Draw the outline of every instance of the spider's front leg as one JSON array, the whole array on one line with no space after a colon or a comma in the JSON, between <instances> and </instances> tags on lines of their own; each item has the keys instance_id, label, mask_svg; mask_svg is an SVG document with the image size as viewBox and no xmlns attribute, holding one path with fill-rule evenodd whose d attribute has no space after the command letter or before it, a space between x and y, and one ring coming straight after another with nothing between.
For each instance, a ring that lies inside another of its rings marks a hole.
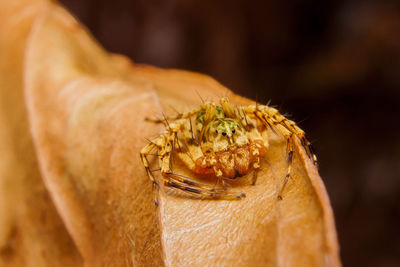
<instances>
[{"instance_id":1,"label":"spider's front leg","mask_svg":"<svg viewBox=\"0 0 400 267\"><path fill-rule=\"evenodd\" d=\"M314 165L317 165L317 158L314 152L314 150L311 144L307 139L304 131L298 127L294 121L288 119L282 115L274 108L268 107L269 106L264 106L264 112L267 116L273 125L277 125L279 124L281 125L297 136L301 141L302 145L304 148L309 158L312 160Z\"/></svg>"},{"instance_id":2,"label":"spider's front leg","mask_svg":"<svg viewBox=\"0 0 400 267\"><path fill-rule=\"evenodd\" d=\"M285 177L279 190L277 198L281 200L282 198L282 193L288 181L291 176L291 170L293 161L294 151L294 138L298 137L301 141L304 148L307 154L316 166L317 164L317 159L314 153L310 142L306 139L304 131L299 128L293 121L289 120L282 115L274 108L266 106L260 105L250 106L245 109L246 113L253 115L256 119L262 122L265 126L270 127L275 130L282 134L287 141L287 159L288 165Z\"/></svg>"},{"instance_id":3,"label":"spider's front leg","mask_svg":"<svg viewBox=\"0 0 400 267\"><path fill-rule=\"evenodd\" d=\"M273 130L276 129L286 138L293 134L299 138L308 156L312 161L314 165L318 165L316 156L313 148L311 144L307 139L305 133L302 129L298 127L294 121L288 119L281 114L279 112L277 109L268 106L262 105L254 105L243 108L243 109L246 114L252 115L262 122L267 126L271 127Z\"/></svg>"}]
</instances>

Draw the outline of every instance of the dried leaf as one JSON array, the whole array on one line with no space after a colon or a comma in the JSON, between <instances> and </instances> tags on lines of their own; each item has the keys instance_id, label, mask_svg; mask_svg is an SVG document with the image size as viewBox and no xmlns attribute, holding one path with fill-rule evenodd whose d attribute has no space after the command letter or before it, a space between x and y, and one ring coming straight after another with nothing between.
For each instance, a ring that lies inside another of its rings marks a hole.
<instances>
[{"instance_id":1,"label":"dried leaf","mask_svg":"<svg viewBox=\"0 0 400 267\"><path fill-rule=\"evenodd\" d=\"M138 150L145 142L144 137L153 134L155 127L148 127L142 118L158 109L155 94L141 88L135 88L122 80L118 69L113 66L113 59L100 49L74 19L65 10L55 7L37 21L31 35L26 60L26 89L28 110L31 116L31 126L44 179L64 221L83 257L90 266L116 266L131 265L138 266L139 262L156 265L162 265L162 261L156 210L152 201L152 189L146 178L138 159Z\"/></svg>"},{"instance_id":2,"label":"dried leaf","mask_svg":"<svg viewBox=\"0 0 400 267\"><path fill-rule=\"evenodd\" d=\"M205 98L214 99L227 95L239 105L251 102L234 94L211 78L203 75L177 70L163 70L151 67L135 65L122 56L110 55L100 48L81 26L63 9L54 5L36 19L27 44L24 68L26 101L32 136L45 184L63 221L87 266L188 266L219 266L340 266L333 217L325 189L315 168L310 162L298 142L294 161L293 178L285 189L283 201L276 200L276 194L286 171L286 142L271 132L271 145L256 186L241 183L234 188L246 192L248 198L238 201L198 200L171 190L160 190L160 205L158 209L153 205L154 193L139 158L139 151L146 143L145 138L151 138L162 129L158 126L144 121L144 117L156 115L171 109L186 110L201 103L196 91ZM176 162L176 171L192 176L180 163Z\"/></svg>"},{"instance_id":3,"label":"dried leaf","mask_svg":"<svg viewBox=\"0 0 400 267\"><path fill-rule=\"evenodd\" d=\"M28 122L23 94L23 59L25 52L25 44L33 19L47 7L43 1L0 1L0 141L0 266L53 266L57 265L72 266L80 266L82 262L79 254L55 208L46 189L40 174L29 130Z\"/></svg>"}]
</instances>

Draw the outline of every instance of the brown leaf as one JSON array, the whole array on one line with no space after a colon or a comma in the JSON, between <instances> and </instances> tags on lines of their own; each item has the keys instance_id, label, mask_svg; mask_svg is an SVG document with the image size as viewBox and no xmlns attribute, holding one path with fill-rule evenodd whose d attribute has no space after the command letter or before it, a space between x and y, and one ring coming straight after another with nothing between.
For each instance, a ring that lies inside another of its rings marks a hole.
<instances>
[{"instance_id":1,"label":"brown leaf","mask_svg":"<svg viewBox=\"0 0 400 267\"><path fill-rule=\"evenodd\" d=\"M80 266L82 262L79 254L56 210L45 187L40 174L29 130L28 122L23 94L22 72L26 41L33 19L47 7L43 1L0 1L0 133L0 266Z\"/></svg>"},{"instance_id":2,"label":"brown leaf","mask_svg":"<svg viewBox=\"0 0 400 267\"><path fill-rule=\"evenodd\" d=\"M197 106L200 102L197 92L205 98L214 99L227 95L237 104L249 104L249 100L236 96L211 78L199 74L175 70L163 70L151 67L135 65L122 56L110 55L100 48L81 26L63 9L54 5L36 19L28 41L24 67L26 101L32 135L44 182L67 229L87 266L189 266L340 266L333 217L326 191L316 170L297 141L292 178L285 189L282 202L275 199L286 170L286 141L270 132L271 144L255 187L244 183L234 186L233 190L246 192L248 198L238 201L199 200L172 190L160 190L158 209L153 205L154 193L139 158L139 151L146 143L145 138L152 138L162 129L158 126L144 121L144 117L158 115L172 107L181 111ZM180 163L176 162L175 171L192 176Z\"/></svg>"}]
</instances>

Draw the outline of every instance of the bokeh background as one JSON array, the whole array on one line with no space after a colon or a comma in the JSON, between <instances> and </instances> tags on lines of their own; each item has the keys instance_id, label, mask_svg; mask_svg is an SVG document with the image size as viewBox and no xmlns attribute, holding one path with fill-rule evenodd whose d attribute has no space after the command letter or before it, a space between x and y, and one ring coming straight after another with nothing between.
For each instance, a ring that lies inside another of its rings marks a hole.
<instances>
[{"instance_id":1,"label":"bokeh background","mask_svg":"<svg viewBox=\"0 0 400 267\"><path fill-rule=\"evenodd\" d=\"M61 0L63 4L84 23L105 48L110 51L127 55L137 63L144 63L167 68L179 68L208 74L238 93L265 103L270 99L283 113L287 113L305 129L319 156L320 170L330 196L335 215L341 250L341 256L344 266L400 266L400 31L400 1L343 0L245 1L204 1L182 0L145 1L121 0Z\"/></svg>"}]
</instances>

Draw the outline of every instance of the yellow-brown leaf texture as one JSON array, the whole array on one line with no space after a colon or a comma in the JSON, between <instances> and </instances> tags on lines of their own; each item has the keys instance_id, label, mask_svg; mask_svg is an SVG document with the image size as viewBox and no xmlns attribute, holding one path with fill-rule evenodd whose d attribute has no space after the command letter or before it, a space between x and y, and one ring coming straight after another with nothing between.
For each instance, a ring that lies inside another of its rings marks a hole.
<instances>
[{"instance_id":1,"label":"yellow-brown leaf texture","mask_svg":"<svg viewBox=\"0 0 400 267\"><path fill-rule=\"evenodd\" d=\"M234 187L246 193L247 197L239 201L221 201L196 199L170 190L159 190L159 208L154 207L154 192L139 159L139 151L146 143L145 138L152 138L162 129L158 126L144 121L144 117L171 111L171 107L184 111L201 103L196 92L209 99L217 100L220 96L229 96L236 104L247 104L251 101L237 96L208 76L179 70L165 70L152 67L135 65L127 58L105 52L80 24L65 10L56 4L48 1L12 1L0 0L0 7L0 266L264 266L340 266L333 215L325 189L316 169L309 161L301 145L297 141L293 169L293 177L286 187L283 201L276 200L276 194L286 171L286 141L271 132L271 144L255 187L242 182ZM174 170L184 174L191 174L177 161Z\"/></svg>"}]
</instances>

